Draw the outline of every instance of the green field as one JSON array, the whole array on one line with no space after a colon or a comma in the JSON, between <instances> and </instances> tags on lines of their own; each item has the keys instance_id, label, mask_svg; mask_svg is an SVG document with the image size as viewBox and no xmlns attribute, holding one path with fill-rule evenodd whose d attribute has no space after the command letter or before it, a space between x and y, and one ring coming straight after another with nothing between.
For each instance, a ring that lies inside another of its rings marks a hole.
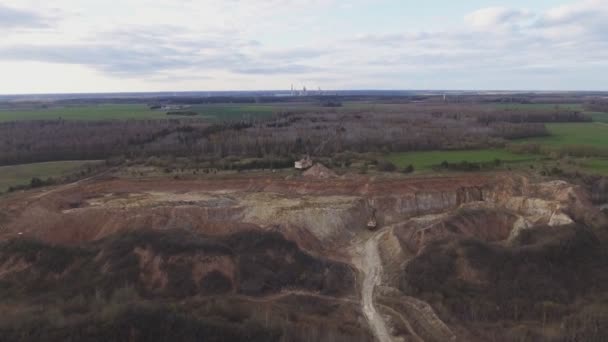
<instances>
[{"instance_id":1,"label":"green field","mask_svg":"<svg viewBox=\"0 0 608 342\"><path fill-rule=\"evenodd\" d=\"M204 105L195 105L185 110L197 112L203 117L213 121L236 120L247 118L267 118L271 116L281 108L277 105L235 104L206 104Z\"/></svg>"},{"instance_id":2,"label":"green field","mask_svg":"<svg viewBox=\"0 0 608 342\"><path fill-rule=\"evenodd\" d=\"M523 110L521 109L530 110L548 110L552 109L569 110L580 110L580 111L584 110L584 106L581 104L545 104L541 103L533 104L509 103L501 103L493 105L495 108L502 109L514 109Z\"/></svg>"},{"instance_id":3,"label":"green field","mask_svg":"<svg viewBox=\"0 0 608 342\"><path fill-rule=\"evenodd\" d=\"M42 179L46 179L50 177L59 177L68 175L77 170L84 165L96 161L61 161L59 162L50 162L18 165L12 166L4 166L0 167L0 192L5 192L10 186L25 185L29 184L32 178L36 177Z\"/></svg>"},{"instance_id":4,"label":"green field","mask_svg":"<svg viewBox=\"0 0 608 342\"><path fill-rule=\"evenodd\" d=\"M140 104L105 104L101 105L96 105L74 106L30 109L20 110L0 110L0 121L31 120L51 120L61 118L67 120L95 120L118 119L138 119L165 118L167 117L164 112L150 110L146 105Z\"/></svg>"},{"instance_id":5,"label":"green field","mask_svg":"<svg viewBox=\"0 0 608 342\"><path fill-rule=\"evenodd\" d=\"M206 118L212 121L235 120L246 118L267 118L281 108L277 105L237 104L222 104L196 105L184 110L197 112L200 116L168 116L164 110L150 110L146 104L102 104L100 105L88 105L42 108L20 109L0 109L0 122L23 120L52 120L61 118L67 120L99 120L148 119L161 119L197 117Z\"/></svg>"},{"instance_id":6,"label":"green field","mask_svg":"<svg viewBox=\"0 0 608 342\"><path fill-rule=\"evenodd\" d=\"M593 121L597 122L608 123L608 113L600 112L586 112L586 114L591 116L593 120Z\"/></svg>"},{"instance_id":7,"label":"green field","mask_svg":"<svg viewBox=\"0 0 608 342\"><path fill-rule=\"evenodd\" d=\"M580 165L585 169L593 172L596 173L604 175L608 175L608 159L602 158L591 158L589 159L583 159L580 161Z\"/></svg>"},{"instance_id":8,"label":"green field","mask_svg":"<svg viewBox=\"0 0 608 342\"><path fill-rule=\"evenodd\" d=\"M608 125L603 123L557 123L553 124L545 124L551 134L550 136L520 140L522 142L533 142L554 147L580 145L598 147L604 147L608 148Z\"/></svg>"},{"instance_id":9,"label":"green field","mask_svg":"<svg viewBox=\"0 0 608 342\"><path fill-rule=\"evenodd\" d=\"M403 168L411 164L417 171L428 170L440 164L444 161L451 163L457 163L463 161L484 163L482 162L491 162L498 159L504 162L519 162L532 161L541 158L538 156L512 153L503 149L486 149L482 150L443 151L416 152L392 153L386 158L399 167Z\"/></svg>"},{"instance_id":10,"label":"green field","mask_svg":"<svg viewBox=\"0 0 608 342\"><path fill-rule=\"evenodd\" d=\"M567 123L545 124L552 136L537 138L525 139L524 142L530 142L537 143L546 148L550 151L554 150L559 153L564 152L573 156L577 156L581 157L588 153L597 157L575 158L577 170L597 174L608 175L608 159L601 157L608 155L608 123L600 122L594 122L592 123Z\"/></svg>"}]
</instances>

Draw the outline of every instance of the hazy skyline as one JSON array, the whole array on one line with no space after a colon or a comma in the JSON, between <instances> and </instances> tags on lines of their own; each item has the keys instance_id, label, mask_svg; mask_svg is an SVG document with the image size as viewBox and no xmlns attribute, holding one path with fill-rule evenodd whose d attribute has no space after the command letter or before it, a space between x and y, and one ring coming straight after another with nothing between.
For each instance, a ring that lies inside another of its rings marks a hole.
<instances>
[{"instance_id":1,"label":"hazy skyline","mask_svg":"<svg viewBox=\"0 0 608 342\"><path fill-rule=\"evenodd\" d=\"M291 86L330 89L377 89L608 90L605 79L608 74L608 0L555 1L551 0L497 2L476 0L463 4L452 1L359 0L345 1L322 0L200 1L124 0L111 6L107 1L52 0L0 0L0 72L5 78L0 84L0 94L28 93L287 89Z\"/></svg>"}]
</instances>

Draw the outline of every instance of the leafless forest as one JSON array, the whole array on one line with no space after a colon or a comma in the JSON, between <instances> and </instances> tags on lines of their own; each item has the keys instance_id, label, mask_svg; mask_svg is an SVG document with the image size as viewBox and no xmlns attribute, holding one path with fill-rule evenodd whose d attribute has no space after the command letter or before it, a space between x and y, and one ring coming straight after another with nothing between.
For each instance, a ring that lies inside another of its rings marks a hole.
<instances>
[{"instance_id":1,"label":"leafless forest","mask_svg":"<svg viewBox=\"0 0 608 342\"><path fill-rule=\"evenodd\" d=\"M304 153L327 155L348 151L361 152L393 152L442 149L463 149L502 146L510 139L547 135L543 122L560 122L589 121L588 117L576 111L559 109L534 110L514 109L496 109L481 105L454 105L420 103L378 106L373 109L347 110L336 108L325 108L317 110L299 110L280 112L271 119L223 122L212 124L201 119L77 121L56 120L52 121L19 121L0 124L0 161L2 165L53 160L86 159L101 159L116 156L159 156L163 155L221 157L231 156L262 157L270 156L289 157Z\"/></svg>"}]
</instances>

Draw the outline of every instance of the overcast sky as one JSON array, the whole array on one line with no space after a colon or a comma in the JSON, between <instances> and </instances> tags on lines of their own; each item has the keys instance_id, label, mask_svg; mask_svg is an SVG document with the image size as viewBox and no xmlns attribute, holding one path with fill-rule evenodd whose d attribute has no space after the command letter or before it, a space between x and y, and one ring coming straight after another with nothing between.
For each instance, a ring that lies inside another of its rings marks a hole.
<instances>
[{"instance_id":1,"label":"overcast sky","mask_svg":"<svg viewBox=\"0 0 608 342\"><path fill-rule=\"evenodd\" d=\"M608 90L608 0L561 1L557 0L463 1L441 0L122 0L0 0L0 94L24 93L287 89L291 86L330 89L375 89Z\"/></svg>"}]
</instances>

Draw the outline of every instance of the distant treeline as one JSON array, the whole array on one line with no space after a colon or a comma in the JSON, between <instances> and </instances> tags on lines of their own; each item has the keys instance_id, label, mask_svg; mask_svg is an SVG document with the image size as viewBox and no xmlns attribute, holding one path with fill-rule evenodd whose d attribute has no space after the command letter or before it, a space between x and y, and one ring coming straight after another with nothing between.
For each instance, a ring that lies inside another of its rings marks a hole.
<instances>
[{"instance_id":1,"label":"distant treeline","mask_svg":"<svg viewBox=\"0 0 608 342\"><path fill-rule=\"evenodd\" d=\"M0 165L57 160L102 159L114 156L138 157L170 155L175 156L203 156L221 159L230 156L256 158L271 156L290 160L302 154L329 156L343 152L396 152L445 149L466 149L504 146L511 139L549 135L543 122L586 121L587 117L576 112L554 110L528 112L524 110L494 111L482 106L431 105L407 104L384 107L372 110L344 111L338 108L325 108L321 110L285 112L265 121L244 121L213 124L194 118L178 118L165 120L83 121L27 121L0 123Z\"/></svg>"},{"instance_id":2,"label":"distant treeline","mask_svg":"<svg viewBox=\"0 0 608 342\"><path fill-rule=\"evenodd\" d=\"M576 157L608 157L608 148L595 146L583 145L546 146L535 143L524 143L522 144L509 144L506 148L510 151L516 153L538 154L551 155L557 157L563 157L567 156Z\"/></svg>"},{"instance_id":3,"label":"distant treeline","mask_svg":"<svg viewBox=\"0 0 608 342\"><path fill-rule=\"evenodd\" d=\"M528 123L574 122L588 122L593 121L591 117L579 111L575 111L555 109L555 110L547 109L549 110L538 110L531 112L527 112L520 110L515 111L511 110L507 110L485 113L478 117L478 122L486 125L495 122Z\"/></svg>"},{"instance_id":4,"label":"distant treeline","mask_svg":"<svg viewBox=\"0 0 608 342\"><path fill-rule=\"evenodd\" d=\"M585 104L585 108L590 111L599 112L604 112L608 113L608 100L603 99L601 100L594 100L589 102Z\"/></svg>"}]
</instances>

